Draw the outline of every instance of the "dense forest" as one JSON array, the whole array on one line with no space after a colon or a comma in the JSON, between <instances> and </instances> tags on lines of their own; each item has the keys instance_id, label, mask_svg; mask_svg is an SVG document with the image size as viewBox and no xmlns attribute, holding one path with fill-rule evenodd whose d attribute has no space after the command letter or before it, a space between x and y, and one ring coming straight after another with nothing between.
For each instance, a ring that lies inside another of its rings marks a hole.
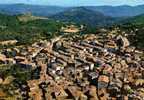
<instances>
[{"instance_id":1,"label":"dense forest","mask_svg":"<svg viewBox=\"0 0 144 100\"><path fill-rule=\"evenodd\" d=\"M48 39L56 35L58 35L58 32L60 29L64 24L64 23L48 19L42 19L30 20L26 22L24 21L20 21L18 17L20 15L15 16L11 16L2 14L0 14L0 41L7 40L11 40L15 39L19 41L20 44L26 44L31 43L39 39L46 38Z\"/></svg>"}]
</instances>

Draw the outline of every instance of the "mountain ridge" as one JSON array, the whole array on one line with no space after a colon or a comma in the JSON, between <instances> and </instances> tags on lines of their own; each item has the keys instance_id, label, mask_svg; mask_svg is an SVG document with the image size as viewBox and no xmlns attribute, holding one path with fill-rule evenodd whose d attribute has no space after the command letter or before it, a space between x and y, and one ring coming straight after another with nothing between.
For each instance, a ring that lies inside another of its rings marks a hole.
<instances>
[{"instance_id":1,"label":"mountain ridge","mask_svg":"<svg viewBox=\"0 0 144 100\"><path fill-rule=\"evenodd\" d=\"M34 15L41 16L49 16L54 15L58 13L62 12L68 9L73 8L73 7L56 6L54 5L38 5L22 4L0 4L0 12L1 12L9 14L18 14L30 12ZM91 10L96 11L98 11L102 13L107 16L116 17L130 17L139 15L144 13L144 5L131 6L127 5L115 6L111 6L106 5L102 6L78 6L80 7L84 7Z\"/></svg>"},{"instance_id":2,"label":"mountain ridge","mask_svg":"<svg viewBox=\"0 0 144 100\"><path fill-rule=\"evenodd\" d=\"M76 7L69 9L63 12L57 14L50 17L48 17L56 20L58 20L68 22L73 22L81 24L84 24L92 26L98 26L110 24L114 19L112 17L108 16L106 16L100 12L90 10L84 7Z\"/></svg>"}]
</instances>

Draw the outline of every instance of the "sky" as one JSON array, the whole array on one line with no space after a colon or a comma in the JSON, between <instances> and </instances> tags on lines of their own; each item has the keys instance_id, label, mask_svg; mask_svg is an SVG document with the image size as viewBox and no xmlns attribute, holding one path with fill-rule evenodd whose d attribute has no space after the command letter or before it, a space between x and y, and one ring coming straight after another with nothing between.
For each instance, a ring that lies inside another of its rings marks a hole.
<instances>
[{"instance_id":1,"label":"sky","mask_svg":"<svg viewBox=\"0 0 144 100\"><path fill-rule=\"evenodd\" d=\"M0 4L7 4L22 3L27 4L46 5L52 5L67 6L81 6L90 5L94 6L105 5L110 5L114 6L123 5L130 5L134 6L135 5L139 5L144 4L144 0L0 0Z\"/></svg>"}]
</instances>

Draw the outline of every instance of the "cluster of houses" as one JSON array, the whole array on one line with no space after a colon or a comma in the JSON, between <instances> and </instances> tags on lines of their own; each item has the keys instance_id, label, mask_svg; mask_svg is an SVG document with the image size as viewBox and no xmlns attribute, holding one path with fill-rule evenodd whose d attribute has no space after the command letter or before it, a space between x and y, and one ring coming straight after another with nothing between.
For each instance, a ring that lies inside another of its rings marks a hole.
<instances>
[{"instance_id":1,"label":"cluster of houses","mask_svg":"<svg viewBox=\"0 0 144 100\"><path fill-rule=\"evenodd\" d=\"M34 75L30 80L26 80L26 84L22 84L21 89L19 89L21 96L24 100L32 99L33 100L118 100L116 99L123 100L144 100L144 62L142 58L143 52L134 48L129 45L129 42L126 37L121 36L107 35L103 41L103 36L95 35L89 35L84 36L82 40L75 41L61 37L50 41L41 41L32 45L27 47L7 49L2 51L0 55L0 64L16 64L26 69L26 70L30 69L34 70ZM1 81L5 81L2 78Z\"/></svg>"}]
</instances>

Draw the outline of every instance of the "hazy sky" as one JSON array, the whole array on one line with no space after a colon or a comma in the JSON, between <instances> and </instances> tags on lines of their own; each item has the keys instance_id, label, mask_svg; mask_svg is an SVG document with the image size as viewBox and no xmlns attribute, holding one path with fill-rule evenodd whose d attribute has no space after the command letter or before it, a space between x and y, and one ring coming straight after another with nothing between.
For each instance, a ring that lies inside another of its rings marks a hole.
<instances>
[{"instance_id":1,"label":"hazy sky","mask_svg":"<svg viewBox=\"0 0 144 100\"><path fill-rule=\"evenodd\" d=\"M68 6L73 6L88 5L114 5L112 6L121 5L139 5L144 4L144 0L0 0L0 3L22 3L31 4L46 5L53 5Z\"/></svg>"}]
</instances>

